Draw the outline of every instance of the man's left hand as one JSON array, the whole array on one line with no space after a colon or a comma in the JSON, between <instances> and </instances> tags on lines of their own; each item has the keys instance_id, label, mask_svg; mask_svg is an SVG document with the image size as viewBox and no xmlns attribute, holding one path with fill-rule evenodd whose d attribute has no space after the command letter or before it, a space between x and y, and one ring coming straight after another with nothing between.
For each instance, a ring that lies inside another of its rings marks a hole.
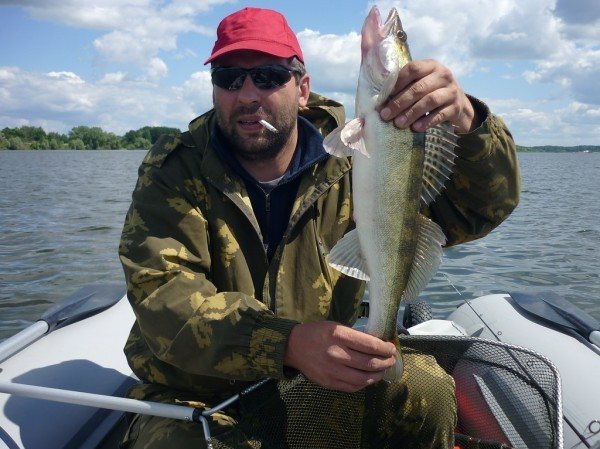
<instances>
[{"instance_id":1,"label":"man's left hand","mask_svg":"<svg viewBox=\"0 0 600 449\"><path fill-rule=\"evenodd\" d=\"M410 61L400 70L395 88L388 101L383 107L380 113L383 120L393 120L400 129L409 127L417 132L422 132L427 129L443 122L448 122L454 125L456 133L468 133L480 125L472 105L450 70L435 60Z\"/></svg>"}]
</instances>

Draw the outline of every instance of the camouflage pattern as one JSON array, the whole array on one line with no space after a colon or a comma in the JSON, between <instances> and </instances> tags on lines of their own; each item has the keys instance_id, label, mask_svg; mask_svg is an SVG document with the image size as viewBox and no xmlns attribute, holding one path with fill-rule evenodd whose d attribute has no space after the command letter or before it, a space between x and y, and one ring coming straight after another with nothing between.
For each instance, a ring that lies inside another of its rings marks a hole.
<instances>
[{"instance_id":1,"label":"camouflage pattern","mask_svg":"<svg viewBox=\"0 0 600 449\"><path fill-rule=\"evenodd\" d=\"M186 395L230 395L265 377L286 379L282 361L288 336L295 323L328 319L351 325L356 318L364 289L362 281L347 277L328 267L328 251L352 227L351 163L349 159L330 158L304 172L286 232L269 265L266 257L259 227L243 182L216 154L208 139L215 114L210 111L190 123L189 130L178 137L163 137L152 147L139 168L139 176L124 226L119 250L127 281L128 296L137 319L124 350L134 372L142 381L165 391L185 392L180 399L185 400ZM491 114L485 105L472 98L484 122L478 129L460 138L455 172L445 193L425 212L441 225L449 239L449 245L484 236L505 218L518 203L519 177L514 142L501 119ZM300 111L325 135L344 121L343 106L312 93L308 105Z\"/></svg>"},{"instance_id":2,"label":"camouflage pattern","mask_svg":"<svg viewBox=\"0 0 600 449\"><path fill-rule=\"evenodd\" d=\"M234 448L275 449L339 449L395 449L401 447L416 449L450 448L453 444L453 433L456 423L456 412L453 380L436 363L433 357L408 353L406 357L407 367L398 383L381 382L356 393L335 392L318 387L305 380L297 384L283 382L278 385L271 383L259 388L246 397L211 416L209 423L212 444L215 449ZM127 449L190 448L207 448L201 424L155 417L138 415L134 417L121 447ZM219 400L192 396L183 402L173 391L166 391L151 385L143 385L131 397L203 408L216 405Z\"/></svg>"},{"instance_id":3,"label":"camouflage pattern","mask_svg":"<svg viewBox=\"0 0 600 449\"><path fill-rule=\"evenodd\" d=\"M444 193L435 200L424 213L429 216L441 226L448 239L446 246L471 241L486 235L508 217L518 204L520 192L520 173L515 145L512 136L501 118L490 113L487 106L475 98L467 95L474 106L476 115L486 118L482 125L471 133L459 135L458 143L459 147L452 178L446 183Z\"/></svg>"}]
</instances>

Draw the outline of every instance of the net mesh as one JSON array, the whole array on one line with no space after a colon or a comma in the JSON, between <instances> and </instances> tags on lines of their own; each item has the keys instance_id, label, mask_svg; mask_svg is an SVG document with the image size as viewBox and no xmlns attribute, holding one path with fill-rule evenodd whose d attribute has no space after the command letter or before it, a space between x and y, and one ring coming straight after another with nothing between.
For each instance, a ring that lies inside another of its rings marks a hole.
<instances>
[{"instance_id":1,"label":"net mesh","mask_svg":"<svg viewBox=\"0 0 600 449\"><path fill-rule=\"evenodd\" d=\"M458 414L457 441L468 447L464 440L482 440L480 447L493 447L490 442L501 443L504 447L527 448L562 448L562 425L560 379L556 369L549 360L534 351L498 342L468 337L420 336L406 336L400 340L408 351L417 351L434 355L437 361L455 379Z\"/></svg>"},{"instance_id":2,"label":"net mesh","mask_svg":"<svg viewBox=\"0 0 600 449\"><path fill-rule=\"evenodd\" d=\"M456 396L458 425L453 431L456 444L463 448L490 448L549 449L562 447L562 437L560 384L557 371L547 359L529 350L501 343L469 337L427 336L400 336L404 359L418 361L417 365L435 360L442 369L453 377L456 388ZM423 413L448 413L447 407L436 407L436 404L412 403L408 399L405 382L390 383L382 382L356 393L345 393L321 388L300 375L289 381L270 382L242 397L239 406L243 418L239 424L248 437L250 447L265 449L275 448L332 449L418 447L448 447L448 441L425 446L428 436L421 431L411 434L410 420L415 416L423 417ZM409 384L423 391L439 388L430 376L422 376L418 370L408 373ZM214 449L231 448L216 437L211 442Z\"/></svg>"}]
</instances>

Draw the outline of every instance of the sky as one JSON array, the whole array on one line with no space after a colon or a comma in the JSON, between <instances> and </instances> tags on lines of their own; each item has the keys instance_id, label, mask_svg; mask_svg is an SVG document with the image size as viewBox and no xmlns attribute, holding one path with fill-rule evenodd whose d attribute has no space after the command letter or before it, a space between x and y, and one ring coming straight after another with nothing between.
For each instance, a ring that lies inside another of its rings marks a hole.
<instances>
[{"instance_id":1,"label":"sky","mask_svg":"<svg viewBox=\"0 0 600 449\"><path fill-rule=\"evenodd\" d=\"M376 3L384 17L392 6L398 9L414 59L436 59L452 70L464 91L486 102L494 113L504 118L518 145L600 145L600 1L596 0L385 0L377 2L353 0L254 1L216 0L0 0L0 128L27 125L64 133L79 125L96 126L119 135L144 126L171 126L184 130L192 119L212 107L209 71L203 64L214 44L218 23L223 17L248 5L280 10L287 18L301 43L313 90L343 103L351 119L360 60L360 29L369 9Z\"/></svg>"}]
</instances>

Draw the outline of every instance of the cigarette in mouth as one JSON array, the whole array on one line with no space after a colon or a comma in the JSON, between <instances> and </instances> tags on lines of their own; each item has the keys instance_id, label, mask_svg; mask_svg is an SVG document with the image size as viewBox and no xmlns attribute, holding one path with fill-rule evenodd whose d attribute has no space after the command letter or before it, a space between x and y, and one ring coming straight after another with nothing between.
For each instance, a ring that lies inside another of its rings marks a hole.
<instances>
[{"instance_id":1,"label":"cigarette in mouth","mask_svg":"<svg viewBox=\"0 0 600 449\"><path fill-rule=\"evenodd\" d=\"M259 123L265 127L268 130L274 133L277 133L278 131L275 127L265 120L264 119L260 119L262 120L259 120Z\"/></svg>"}]
</instances>

